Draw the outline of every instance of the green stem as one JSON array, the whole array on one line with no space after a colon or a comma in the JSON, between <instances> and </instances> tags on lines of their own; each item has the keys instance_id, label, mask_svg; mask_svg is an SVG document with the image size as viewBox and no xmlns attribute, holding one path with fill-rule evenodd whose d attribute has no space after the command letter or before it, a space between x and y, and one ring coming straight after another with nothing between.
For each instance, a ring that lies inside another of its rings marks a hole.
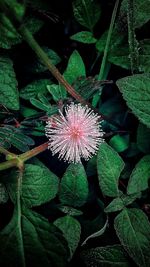
<instances>
[{"instance_id":1,"label":"green stem","mask_svg":"<svg viewBox=\"0 0 150 267\"><path fill-rule=\"evenodd\" d=\"M118 8L119 4L119 0L116 0L116 1L113 11L112 15L109 29L106 42L104 53L102 61L100 70L98 78L98 80L103 80L104 73L105 71L105 67L107 59L108 52L110 44L112 34L115 21Z\"/></svg>"},{"instance_id":2,"label":"green stem","mask_svg":"<svg viewBox=\"0 0 150 267\"><path fill-rule=\"evenodd\" d=\"M4 170L14 167L18 165L18 160L17 159L13 159L2 163L0 163L0 171L3 170Z\"/></svg>"}]
</instances>

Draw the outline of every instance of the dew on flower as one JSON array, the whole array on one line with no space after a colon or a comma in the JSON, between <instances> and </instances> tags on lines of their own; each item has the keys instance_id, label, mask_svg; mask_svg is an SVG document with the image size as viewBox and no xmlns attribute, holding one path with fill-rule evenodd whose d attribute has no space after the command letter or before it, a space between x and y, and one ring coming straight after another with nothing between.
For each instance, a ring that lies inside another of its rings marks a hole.
<instances>
[{"instance_id":1,"label":"dew on flower","mask_svg":"<svg viewBox=\"0 0 150 267\"><path fill-rule=\"evenodd\" d=\"M66 161L76 163L81 162L81 158L87 160L92 157L96 153L98 149L100 144L104 141L103 137L104 133L102 130L99 120L100 116L96 114L87 106L83 106L80 104L76 104L72 103L65 108L65 117L59 109L59 116L53 117L48 121L45 129L46 135L49 140L48 148L51 150L53 155L58 154L60 159L64 159Z\"/></svg>"}]
</instances>

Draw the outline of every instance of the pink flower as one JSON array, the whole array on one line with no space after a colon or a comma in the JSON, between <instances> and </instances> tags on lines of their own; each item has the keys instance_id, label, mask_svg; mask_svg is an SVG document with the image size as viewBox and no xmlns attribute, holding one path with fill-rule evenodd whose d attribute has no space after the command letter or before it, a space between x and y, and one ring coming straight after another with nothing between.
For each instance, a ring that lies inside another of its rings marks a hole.
<instances>
[{"instance_id":1,"label":"pink flower","mask_svg":"<svg viewBox=\"0 0 150 267\"><path fill-rule=\"evenodd\" d=\"M71 103L71 105L67 106L65 110L66 115L65 117L59 109L60 115L52 118L47 122L46 131L46 135L49 139L49 144L48 146L51 151L53 155L59 152L59 158L62 159L62 158L66 161L76 163L81 162L81 158L87 160L93 156L97 151L99 146L103 141L103 137L102 139L104 133L101 128L100 129L98 119L101 117L96 114L87 106L81 106L81 104L77 104Z\"/></svg>"}]
</instances>

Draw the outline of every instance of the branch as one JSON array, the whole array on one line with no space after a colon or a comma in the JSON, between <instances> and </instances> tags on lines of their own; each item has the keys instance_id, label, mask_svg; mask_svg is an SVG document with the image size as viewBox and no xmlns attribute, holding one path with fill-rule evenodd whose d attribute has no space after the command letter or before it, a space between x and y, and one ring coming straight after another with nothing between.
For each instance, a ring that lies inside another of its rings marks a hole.
<instances>
[{"instance_id":1,"label":"branch","mask_svg":"<svg viewBox=\"0 0 150 267\"><path fill-rule=\"evenodd\" d=\"M0 163L0 170L4 170L8 169L12 167L16 167L20 169L21 169L25 161L26 161L35 156L44 151L48 148L48 142L45 143L35 148L20 155L17 155L10 152L6 150L2 147L0 147L0 151L4 151L5 153L7 161ZM8 157L6 156L10 156L11 157Z\"/></svg>"}]
</instances>

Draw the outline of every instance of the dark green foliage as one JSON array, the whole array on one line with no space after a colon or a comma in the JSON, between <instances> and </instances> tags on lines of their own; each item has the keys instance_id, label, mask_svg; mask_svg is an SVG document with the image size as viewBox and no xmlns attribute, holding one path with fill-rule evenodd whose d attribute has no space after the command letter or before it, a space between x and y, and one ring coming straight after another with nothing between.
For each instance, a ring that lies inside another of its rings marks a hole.
<instances>
[{"instance_id":1,"label":"dark green foliage","mask_svg":"<svg viewBox=\"0 0 150 267\"><path fill-rule=\"evenodd\" d=\"M71 39L72 40L77 41L82 43L91 44L95 43L96 41L96 40L92 34L92 33L87 31L83 31L75 34L70 37Z\"/></svg>"},{"instance_id":2,"label":"dark green foliage","mask_svg":"<svg viewBox=\"0 0 150 267\"><path fill-rule=\"evenodd\" d=\"M101 10L97 0L95 0L92 2L89 0L81 1L83 0L75 0L77 1L73 1L73 10L75 18L81 25L87 28L92 31L94 27L98 21L101 13Z\"/></svg>"},{"instance_id":3,"label":"dark green foliage","mask_svg":"<svg viewBox=\"0 0 150 267\"><path fill-rule=\"evenodd\" d=\"M74 266L97 267L128 267L133 266L150 267L150 199L149 195L150 173L150 37L149 33L150 19L150 0L119 0L119 5L115 16L113 10L115 5L118 1L80 0L67 1L31 0L0 0L0 267L70 267ZM65 116L65 107L72 102L76 103L86 101L88 105L96 108L92 111L99 114L100 126L104 132L104 141L98 148L98 152L89 160L75 164L62 161L47 148L47 138L45 134L46 121L50 120L54 127L56 123L60 112ZM57 68L69 84L62 85L62 78L56 68L52 70L50 62ZM44 52L50 61L40 60ZM23 29L29 30L28 38ZM109 36L110 44L106 45ZM73 93L73 88L78 96Z\"/></svg>"},{"instance_id":4,"label":"dark green foliage","mask_svg":"<svg viewBox=\"0 0 150 267\"><path fill-rule=\"evenodd\" d=\"M149 239L150 231L150 225L148 221L147 216L140 210L134 208L132 209L124 209L115 219L114 226L121 243L124 247L125 249L134 260L137 264L139 266L145 266L145 267L149 266L150 262L150 257L149 253L150 245L150 237Z\"/></svg>"},{"instance_id":5,"label":"dark green foliage","mask_svg":"<svg viewBox=\"0 0 150 267\"><path fill-rule=\"evenodd\" d=\"M8 225L3 230L0 235L1 242L0 249L1 256L0 260L1 266L16 266L16 262L18 266L40 266L44 265L46 267L51 266L57 266L55 267L63 266L67 260L67 251L64 245L68 246L61 234L55 226L49 223L46 219L35 213L31 211L24 209L21 213L15 210L12 218ZM9 252L9 257L7 256ZM58 255L59 253L59 259Z\"/></svg>"},{"instance_id":6,"label":"dark green foliage","mask_svg":"<svg viewBox=\"0 0 150 267\"><path fill-rule=\"evenodd\" d=\"M150 81L150 74L139 74L135 75L123 78L117 81L117 84L121 92L129 107L138 118L139 120L149 127L150 125L149 105L150 91L149 85Z\"/></svg>"}]
</instances>

